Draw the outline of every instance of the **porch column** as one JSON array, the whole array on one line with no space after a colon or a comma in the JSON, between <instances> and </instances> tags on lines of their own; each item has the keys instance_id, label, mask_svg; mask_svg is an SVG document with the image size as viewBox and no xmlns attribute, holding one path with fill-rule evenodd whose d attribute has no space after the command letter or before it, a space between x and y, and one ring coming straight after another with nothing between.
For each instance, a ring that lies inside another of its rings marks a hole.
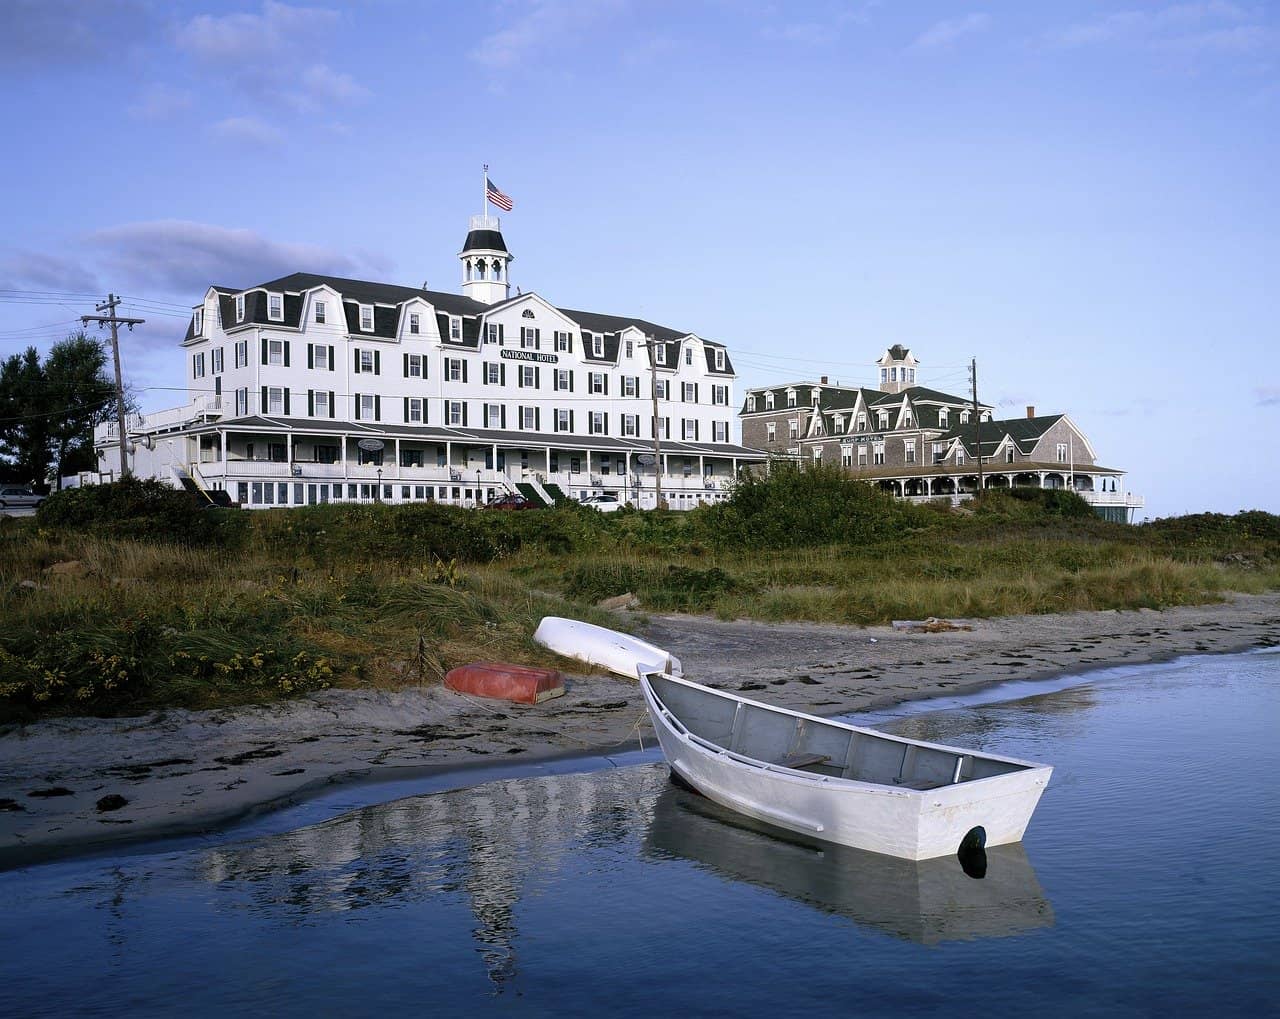
<instances>
[{"instance_id":1,"label":"porch column","mask_svg":"<svg viewBox=\"0 0 1280 1019\"><path fill-rule=\"evenodd\" d=\"M223 430L219 432L221 448L221 458L225 487L226 481L228 454L227 448L228 442L227 432Z\"/></svg>"},{"instance_id":2,"label":"porch column","mask_svg":"<svg viewBox=\"0 0 1280 1019\"><path fill-rule=\"evenodd\" d=\"M286 432L286 463L292 466L293 460L292 432Z\"/></svg>"},{"instance_id":3,"label":"porch column","mask_svg":"<svg viewBox=\"0 0 1280 1019\"><path fill-rule=\"evenodd\" d=\"M931 497L932 493L932 478L924 478L925 493L926 497Z\"/></svg>"},{"instance_id":4,"label":"porch column","mask_svg":"<svg viewBox=\"0 0 1280 1019\"><path fill-rule=\"evenodd\" d=\"M448 471L452 471L452 445L451 441L446 441L445 445L446 447L446 462L445 466Z\"/></svg>"},{"instance_id":5,"label":"porch column","mask_svg":"<svg viewBox=\"0 0 1280 1019\"><path fill-rule=\"evenodd\" d=\"M706 487L705 474L705 469L704 456L700 454L698 458L699 464L699 475L702 480L703 487Z\"/></svg>"},{"instance_id":6,"label":"porch column","mask_svg":"<svg viewBox=\"0 0 1280 1019\"><path fill-rule=\"evenodd\" d=\"M545 449L544 473L549 481L551 472L551 447L547 446Z\"/></svg>"},{"instance_id":7,"label":"porch column","mask_svg":"<svg viewBox=\"0 0 1280 1019\"><path fill-rule=\"evenodd\" d=\"M1039 488L1044 489L1045 485L1045 480L1046 474L1042 471L1038 472Z\"/></svg>"},{"instance_id":8,"label":"porch column","mask_svg":"<svg viewBox=\"0 0 1280 1019\"><path fill-rule=\"evenodd\" d=\"M1010 474L1006 474L1007 487L1011 490L1014 488L1014 475Z\"/></svg>"},{"instance_id":9,"label":"porch column","mask_svg":"<svg viewBox=\"0 0 1280 1019\"><path fill-rule=\"evenodd\" d=\"M400 439L396 437L393 441L393 452L395 460L395 465L396 471L395 476L398 480L401 476L401 472Z\"/></svg>"}]
</instances>

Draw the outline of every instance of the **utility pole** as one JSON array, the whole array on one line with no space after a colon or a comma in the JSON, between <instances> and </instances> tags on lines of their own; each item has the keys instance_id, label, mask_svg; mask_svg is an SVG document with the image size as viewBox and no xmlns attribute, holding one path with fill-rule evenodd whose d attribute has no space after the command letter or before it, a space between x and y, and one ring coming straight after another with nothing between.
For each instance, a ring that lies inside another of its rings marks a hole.
<instances>
[{"instance_id":1,"label":"utility pole","mask_svg":"<svg viewBox=\"0 0 1280 1019\"><path fill-rule=\"evenodd\" d=\"M983 490L983 477L981 439L981 414L977 397L977 387L976 358L972 358L971 363L972 395L973 411L975 423L975 441L977 460L978 495L980 496Z\"/></svg>"},{"instance_id":2,"label":"utility pole","mask_svg":"<svg viewBox=\"0 0 1280 1019\"><path fill-rule=\"evenodd\" d=\"M662 464L660 442L658 393L657 388L657 365L654 336L648 335L646 345L650 360L652 405L653 409L653 428L655 483L655 509L661 508L662 501L661 482L661 474Z\"/></svg>"},{"instance_id":3,"label":"utility pole","mask_svg":"<svg viewBox=\"0 0 1280 1019\"><path fill-rule=\"evenodd\" d=\"M118 338L118 326L125 323L131 331L135 324L141 324L146 321L142 319L116 317L115 311L121 299L110 292L107 299L103 304L95 306L98 312L106 311L108 315L81 316L82 325L95 320L100 328L104 323L110 326L114 368L117 411L117 420L121 473L121 478L130 476L127 454L126 416Z\"/></svg>"}]
</instances>

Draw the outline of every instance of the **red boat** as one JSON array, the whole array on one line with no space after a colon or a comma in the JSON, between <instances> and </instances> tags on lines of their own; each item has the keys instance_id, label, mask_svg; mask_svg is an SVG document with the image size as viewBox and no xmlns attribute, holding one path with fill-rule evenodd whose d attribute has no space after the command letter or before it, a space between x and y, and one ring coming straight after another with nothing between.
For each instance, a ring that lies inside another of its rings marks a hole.
<instances>
[{"instance_id":1,"label":"red boat","mask_svg":"<svg viewBox=\"0 0 1280 1019\"><path fill-rule=\"evenodd\" d=\"M445 685L450 689L475 696L521 703L535 704L565 693L563 677L557 670L533 668L513 664L490 662L478 662L455 668L445 675Z\"/></svg>"}]
</instances>

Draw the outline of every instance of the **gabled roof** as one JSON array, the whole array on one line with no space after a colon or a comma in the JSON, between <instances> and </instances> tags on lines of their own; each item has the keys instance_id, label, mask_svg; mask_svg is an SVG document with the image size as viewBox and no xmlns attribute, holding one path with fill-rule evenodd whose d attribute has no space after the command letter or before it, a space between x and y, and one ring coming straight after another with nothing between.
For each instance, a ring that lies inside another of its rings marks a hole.
<instances>
[{"instance_id":1,"label":"gabled roof","mask_svg":"<svg viewBox=\"0 0 1280 1019\"><path fill-rule=\"evenodd\" d=\"M1029 454L1041 437L1065 416L1061 414L1024 418L1016 418L981 422L981 437L984 456L990 455L999 447L1007 436L1018 446L1020 453ZM937 441L960 440L971 455L975 452L978 433L978 424L970 423L954 426Z\"/></svg>"}]
</instances>

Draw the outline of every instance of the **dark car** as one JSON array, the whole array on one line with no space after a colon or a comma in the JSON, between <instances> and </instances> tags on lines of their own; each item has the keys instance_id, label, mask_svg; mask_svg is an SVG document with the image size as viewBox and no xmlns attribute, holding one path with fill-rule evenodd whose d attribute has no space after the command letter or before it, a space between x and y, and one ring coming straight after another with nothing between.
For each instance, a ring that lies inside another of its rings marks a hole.
<instances>
[{"instance_id":1,"label":"dark car","mask_svg":"<svg viewBox=\"0 0 1280 1019\"><path fill-rule=\"evenodd\" d=\"M487 509L508 510L521 510L538 508L536 503L520 495L510 494L489 502L486 506Z\"/></svg>"},{"instance_id":2,"label":"dark car","mask_svg":"<svg viewBox=\"0 0 1280 1019\"><path fill-rule=\"evenodd\" d=\"M2 486L0 490L0 509L20 507L38 507L47 497L34 493L30 488L19 486Z\"/></svg>"}]
</instances>

